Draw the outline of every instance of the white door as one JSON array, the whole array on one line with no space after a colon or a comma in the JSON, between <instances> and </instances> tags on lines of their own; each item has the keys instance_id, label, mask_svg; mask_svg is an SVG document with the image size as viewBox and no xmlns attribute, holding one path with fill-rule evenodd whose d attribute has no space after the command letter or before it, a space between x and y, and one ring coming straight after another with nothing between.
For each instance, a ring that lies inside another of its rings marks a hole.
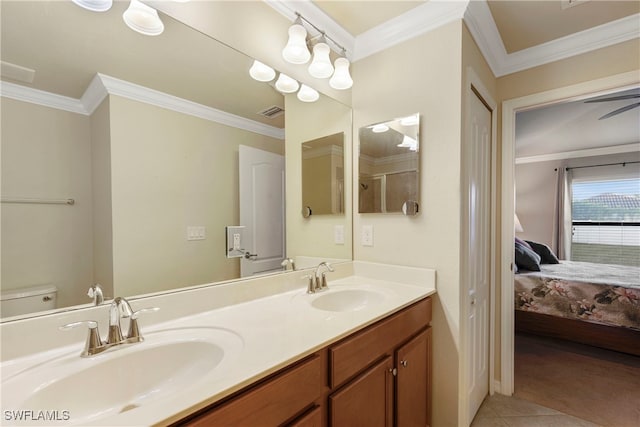
<instances>
[{"instance_id":1,"label":"white door","mask_svg":"<svg viewBox=\"0 0 640 427\"><path fill-rule=\"evenodd\" d=\"M281 269L281 263L285 256L285 171L284 156L246 146L240 145L239 153L240 225L245 226L242 245L247 255L241 259L241 276L244 277Z\"/></svg>"},{"instance_id":2,"label":"white door","mask_svg":"<svg viewBox=\"0 0 640 427\"><path fill-rule=\"evenodd\" d=\"M483 400L489 391L489 314L490 276L491 186L491 133L492 113L473 91L471 99L466 159L467 180L466 185L467 191L464 203L465 217L464 235L467 239L464 247L466 268L465 281L468 294L467 323L466 364L468 392L468 421L472 420Z\"/></svg>"}]
</instances>

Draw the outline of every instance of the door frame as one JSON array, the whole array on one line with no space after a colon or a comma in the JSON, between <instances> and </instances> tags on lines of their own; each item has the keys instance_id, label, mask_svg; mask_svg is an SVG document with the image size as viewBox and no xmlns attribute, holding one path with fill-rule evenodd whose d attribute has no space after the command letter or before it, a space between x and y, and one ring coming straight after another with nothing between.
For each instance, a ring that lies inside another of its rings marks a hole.
<instances>
[{"instance_id":1,"label":"door frame","mask_svg":"<svg viewBox=\"0 0 640 427\"><path fill-rule=\"evenodd\" d=\"M500 313L501 319L500 332L501 340L500 349L501 370L500 382L495 385L501 394L512 395L514 391L514 282L514 275L512 267L514 262L514 253L512 249L515 235L514 228L515 196L515 117L517 112L552 104L583 99L637 86L640 82L637 71L632 71L554 89L504 101L502 105L502 161L501 170L502 174L501 191L501 245L500 274L501 280Z\"/></svg>"},{"instance_id":2,"label":"door frame","mask_svg":"<svg viewBox=\"0 0 640 427\"><path fill-rule=\"evenodd\" d=\"M490 164L491 174L490 181L491 195L489 203L490 211L490 237L489 276L490 286L488 298L490 306L489 311L489 353L488 357L489 369L489 395L494 393L495 329L496 312L495 308L496 280L496 263L497 249L496 245L497 209L497 125L498 109L497 104L478 75L472 67L468 66L465 73L465 112L463 140L463 144L469 140L469 113L471 106L471 97L476 96L486 105L491 114L491 142ZM467 349L467 344L470 337L466 322L469 315L469 310L470 303L466 283L460 288L460 337L461 349L459 386L464 392L459 394L461 401L458 406L459 425L470 425L472 416L468 412L469 400L466 392L469 387L468 380L470 359L474 356ZM463 253L464 249L460 246L462 264L460 270L467 273L468 269ZM468 218L461 216L461 231L466 223L468 223ZM464 161L464 156L460 161Z\"/></svg>"}]
</instances>

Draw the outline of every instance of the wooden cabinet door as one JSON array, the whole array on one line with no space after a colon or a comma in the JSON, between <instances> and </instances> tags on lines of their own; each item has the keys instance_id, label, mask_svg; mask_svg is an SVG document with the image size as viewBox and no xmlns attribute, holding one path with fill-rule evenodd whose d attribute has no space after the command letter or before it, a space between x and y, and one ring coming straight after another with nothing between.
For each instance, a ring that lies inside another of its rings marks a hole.
<instances>
[{"instance_id":1,"label":"wooden cabinet door","mask_svg":"<svg viewBox=\"0 0 640 427\"><path fill-rule=\"evenodd\" d=\"M424 427L430 425L431 405L431 378L430 365L431 343L431 328L427 328L408 342L397 349L396 354L397 367L396 388L396 413L397 427Z\"/></svg>"},{"instance_id":2,"label":"wooden cabinet door","mask_svg":"<svg viewBox=\"0 0 640 427\"><path fill-rule=\"evenodd\" d=\"M315 406L315 407L296 419L292 422L286 424L286 427L323 427L322 418L322 406Z\"/></svg>"},{"instance_id":3,"label":"wooden cabinet door","mask_svg":"<svg viewBox=\"0 0 640 427\"><path fill-rule=\"evenodd\" d=\"M393 360L388 356L329 396L330 426L335 427L391 427L393 423Z\"/></svg>"}]
</instances>

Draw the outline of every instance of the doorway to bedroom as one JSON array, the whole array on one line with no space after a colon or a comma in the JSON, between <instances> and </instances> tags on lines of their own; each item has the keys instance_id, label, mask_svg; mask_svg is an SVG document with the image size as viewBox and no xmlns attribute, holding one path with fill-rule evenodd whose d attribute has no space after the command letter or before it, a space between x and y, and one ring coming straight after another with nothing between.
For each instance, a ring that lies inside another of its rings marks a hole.
<instances>
[{"instance_id":1,"label":"doorway to bedroom","mask_svg":"<svg viewBox=\"0 0 640 427\"><path fill-rule=\"evenodd\" d=\"M590 258L587 262L600 261L633 264L636 258L634 251L640 247L634 235L638 222L633 216L640 211L634 203L640 200L640 175L637 162L640 158L639 108L631 108L602 120L597 119L634 102L640 94L636 77L623 75L508 101L503 106L503 211L502 248L508 248L517 237L539 258L534 261L554 270L562 265L546 264L556 253L560 261ZM601 302L613 302L616 306L611 316L619 316L638 290L638 273L631 279L631 288L615 287L618 292L627 293L627 301L602 289L586 291L573 287L575 277L567 277L570 282L527 277L529 273L514 275L509 268L513 254L503 250L502 295L502 376L501 390L506 393L515 392L516 396L601 424L618 425L638 421L634 401L640 400L640 391L627 382L640 374L640 357L625 355L625 351L635 351L623 342L640 342L640 325L632 323L623 325L622 346L611 351L599 349L601 343L586 340L588 345L572 343L555 331L566 328L569 334L591 336L592 330L547 321L555 314L578 317L585 325L606 314L591 302L599 293ZM581 193L571 183L634 180L629 191L619 188L599 194L590 194L571 199L571 193ZM598 203L618 211L615 218L592 217L582 218L585 205ZM600 127L610 124L609 130L598 131L586 122L579 124L579 133L571 125L580 120L590 120ZM514 329L521 330L523 313L526 334L514 333ZM524 285L514 284L514 277L526 279ZM584 102L614 97L623 98L600 102ZM598 106L588 114L578 110ZM547 299L553 302L550 309L542 304ZM627 118L635 124L631 127L624 125ZM638 316L633 310L627 310L631 317ZM606 276L615 276L619 272L611 271ZM590 374L603 371L601 376Z\"/></svg>"}]
</instances>

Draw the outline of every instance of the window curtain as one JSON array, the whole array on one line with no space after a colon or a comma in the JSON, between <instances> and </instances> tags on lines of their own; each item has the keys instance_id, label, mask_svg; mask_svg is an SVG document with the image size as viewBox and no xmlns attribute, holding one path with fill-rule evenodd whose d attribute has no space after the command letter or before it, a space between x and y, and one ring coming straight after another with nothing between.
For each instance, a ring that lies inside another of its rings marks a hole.
<instances>
[{"instance_id":1,"label":"window curtain","mask_svg":"<svg viewBox=\"0 0 640 427\"><path fill-rule=\"evenodd\" d=\"M566 168L566 163L563 162L557 169L556 184L554 202L554 214L553 225L552 248L560 260L570 260L571 250L572 222L571 207L571 180L572 172Z\"/></svg>"}]
</instances>

